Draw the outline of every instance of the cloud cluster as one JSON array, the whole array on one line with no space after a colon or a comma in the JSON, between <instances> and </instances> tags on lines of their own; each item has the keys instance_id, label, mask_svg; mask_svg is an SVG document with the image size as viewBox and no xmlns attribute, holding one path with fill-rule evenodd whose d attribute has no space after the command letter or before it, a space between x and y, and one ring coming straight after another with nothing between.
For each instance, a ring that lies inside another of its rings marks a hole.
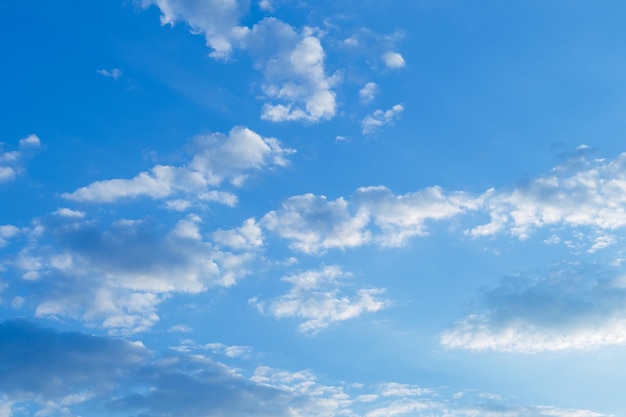
<instances>
[{"instance_id":1,"label":"cloud cluster","mask_svg":"<svg viewBox=\"0 0 626 417\"><path fill-rule=\"evenodd\" d=\"M471 314L441 334L441 343L444 347L483 351L488 350L509 352L532 353L547 351L580 350L595 349L605 346L626 345L626 281L621 270L596 271L580 271L574 268L556 271L544 277L516 277L503 280L499 286L483 294L483 312Z\"/></svg>"},{"instance_id":2,"label":"cloud cluster","mask_svg":"<svg viewBox=\"0 0 626 417\"><path fill-rule=\"evenodd\" d=\"M114 202L120 199L144 196L156 199L161 199L182 194L203 201L213 201L232 206L237 200L235 195L229 192L216 190L223 182L227 181L236 186L240 186L251 172L287 164L286 155L296 151L281 147L279 142L273 138L264 138L246 127L234 127L227 135L218 133L199 135L186 147L192 158L186 165L180 166L156 165L149 171L140 173L132 179L115 179L94 182L71 193L65 193L61 196L67 200L86 202ZM185 200L177 199L170 203L174 209L181 207L180 202Z\"/></svg>"},{"instance_id":3,"label":"cloud cluster","mask_svg":"<svg viewBox=\"0 0 626 417\"><path fill-rule=\"evenodd\" d=\"M298 31L288 24L274 18L265 18L251 27L241 26L239 22L249 7L249 2L233 0L142 0L143 7L156 6L162 11L161 24L173 24L180 21L190 26L192 32L204 34L208 46L212 49L211 56L218 59L229 59L235 48L247 51L253 58L256 68L261 70L264 76L263 91L267 99L273 102L264 103L261 118L277 122L295 120L313 122L332 118L335 114L337 105L336 96L332 90L337 78L327 75L324 66L325 53L318 36L313 29L308 28ZM266 1L265 6L271 6Z\"/></svg>"},{"instance_id":4,"label":"cloud cluster","mask_svg":"<svg viewBox=\"0 0 626 417\"><path fill-rule=\"evenodd\" d=\"M67 317L79 319L89 324L101 326L113 333L128 333L146 330L159 320L156 307L164 299L176 293L199 293L213 287L230 287L248 273L248 265L254 257L251 253L234 253L218 249L203 238L200 229L200 218L192 215L180 221L171 229L152 220L119 220L104 228L94 220L57 216L40 220L39 235L21 250L16 260L3 264L13 270L13 276L22 276L28 283L27 293L13 294L26 299L28 305L34 305L36 317Z\"/></svg>"},{"instance_id":5,"label":"cloud cluster","mask_svg":"<svg viewBox=\"0 0 626 417\"><path fill-rule=\"evenodd\" d=\"M531 180L508 191L489 190L485 195L485 209L491 217L490 223L469 229L468 234L475 236L491 235L505 230L513 235L523 239L529 237L533 230L542 227L554 225L566 225L570 227L588 226L604 230L614 230L626 226L626 153L620 155L611 162L600 159L589 159L582 155L552 169L550 173Z\"/></svg>"},{"instance_id":6,"label":"cloud cluster","mask_svg":"<svg viewBox=\"0 0 626 417\"><path fill-rule=\"evenodd\" d=\"M318 253L331 248L343 249L372 243L383 246L399 246L405 244L410 237L427 234L426 227L427 222L454 217L468 210L477 208L479 204L478 200L462 192L447 193L439 186L395 196L386 186L360 187L348 201L341 197L335 200L329 200L324 196L309 194L291 197L284 202L281 209L269 212L261 219L261 224L269 230L290 241L290 245L293 249L307 253Z\"/></svg>"},{"instance_id":7,"label":"cloud cluster","mask_svg":"<svg viewBox=\"0 0 626 417\"><path fill-rule=\"evenodd\" d=\"M386 111L379 109L364 118L361 123L362 133L365 135L370 135L375 133L382 127L394 122L404 110L404 107L400 104L396 104Z\"/></svg>"},{"instance_id":8,"label":"cloud cluster","mask_svg":"<svg viewBox=\"0 0 626 417\"><path fill-rule=\"evenodd\" d=\"M23 159L34 149L40 148L41 144L40 140L37 135L32 134L19 140L19 145L18 150L5 151L3 148L4 143L0 142L0 183L13 180L20 174L23 172Z\"/></svg>"},{"instance_id":9,"label":"cloud cluster","mask_svg":"<svg viewBox=\"0 0 626 417\"><path fill-rule=\"evenodd\" d=\"M319 270L310 270L295 275L284 277L283 281L290 283L292 287L288 293L269 301L260 301L254 298L249 301L262 313L266 313L278 318L296 318L303 321L298 325L298 330L305 333L314 334L333 323L356 318L367 312L375 312L384 308L387 302L379 297L385 290L378 288L359 288L353 296L344 295L339 287L345 285L341 280L349 275L336 266L327 266Z\"/></svg>"}]
</instances>

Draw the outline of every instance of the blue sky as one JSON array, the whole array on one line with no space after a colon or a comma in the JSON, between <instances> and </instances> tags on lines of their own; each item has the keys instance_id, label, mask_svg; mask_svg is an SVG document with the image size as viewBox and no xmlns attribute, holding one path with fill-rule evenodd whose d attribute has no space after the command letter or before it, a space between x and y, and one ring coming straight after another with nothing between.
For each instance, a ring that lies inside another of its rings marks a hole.
<instances>
[{"instance_id":1,"label":"blue sky","mask_svg":"<svg viewBox=\"0 0 626 417\"><path fill-rule=\"evenodd\" d=\"M624 3L616 1L363 1L357 6L347 2L275 0L118 0L38 2L9 0L0 4L3 17L0 76L0 198L0 417L45 416L203 417L224 416L496 417L557 416L598 417L626 415L621 387L626 383L626 234L626 103Z\"/></svg>"}]
</instances>

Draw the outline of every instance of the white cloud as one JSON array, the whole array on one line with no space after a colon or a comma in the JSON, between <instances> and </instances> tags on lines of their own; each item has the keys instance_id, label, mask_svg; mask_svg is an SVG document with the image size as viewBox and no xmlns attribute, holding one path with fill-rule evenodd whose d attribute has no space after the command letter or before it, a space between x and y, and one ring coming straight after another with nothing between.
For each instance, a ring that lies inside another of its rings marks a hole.
<instances>
[{"instance_id":1,"label":"white cloud","mask_svg":"<svg viewBox=\"0 0 626 417\"><path fill-rule=\"evenodd\" d=\"M349 275L336 266L328 266L318 270L310 270L296 275L284 277L283 281L290 283L292 287L288 293L270 301L251 300L251 304L255 305L260 312L269 314L277 318L296 318L303 321L298 325L298 330L305 333L314 334L335 322L347 320L356 318L367 312L375 312L384 308L388 302L379 298L385 290L378 288L359 288L353 296L344 295L340 288L343 284L341 280Z\"/></svg>"},{"instance_id":2,"label":"white cloud","mask_svg":"<svg viewBox=\"0 0 626 417\"><path fill-rule=\"evenodd\" d=\"M158 7L162 13L161 20L162 25L173 25L177 22L183 22L189 25L192 33L205 35L206 45L213 49L210 55L217 59L227 59L231 54L234 46L247 32L247 28L239 26L239 20L247 10L246 2L234 0L142 0L142 6L147 7L154 5Z\"/></svg>"},{"instance_id":3,"label":"white cloud","mask_svg":"<svg viewBox=\"0 0 626 417\"><path fill-rule=\"evenodd\" d=\"M104 69L100 69L96 71L97 73L106 77L112 78L116 80L120 78L122 74L121 70L117 68L114 68L110 70Z\"/></svg>"},{"instance_id":4,"label":"white cloud","mask_svg":"<svg viewBox=\"0 0 626 417\"><path fill-rule=\"evenodd\" d=\"M162 165L156 165L149 171L140 173L132 179L115 179L94 182L71 193L63 193L63 197L73 201L113 202L123 198L131 198L143 196L159 199L182 193L194 195L198 200L214 201L231 206L236 203L236 197L232 193L209 189L220 186L226 180L236 186L240 186L251 172L278 166L287 166L286 155L295 152L291 149L281 147L279 142L273 138L264 138L245 127L235 127L226 135L216 133L197 136L187 148L193 157L188 164L179 167ZM185 206L184 200L175 200L168 207L179 208Z\"/></svg>"},{"instance_id":5,"label":"white cloud","mask_svg":"<svg viewBox=\"0 0 626 417\"><path fill-rule=\"evenodd\" d=\"M36 305L35 315L39 317L68 317L81 320L91 325L101 326L113 333L130 333L146 330L159 320L157 307L163 300L176 293L196 294L213 287L229 287L248 274L248 265L254 257L248 253L235 254L217 249L202 239L203 233L200 229L200 218L191 215L179 221L170 231L153 222L120 220L103 229L94 221L71 217L55 216L44 221L45 233L21 251L17 260L10 265L26 279L35 280L32 284L46 290L36 292L31 298Z\"/></svg>"},{"instance_id":6,"label":"white cloud","mask_svg":"<svg viewBox=\"0 0 626 417\"><path fill-rule=\"evenodd\" d=\"M216 242L234 249L252 249L263 245L263 239L262 230L257 223L254 218L248 218L239 228L228 230L224 230L220 229L213 233L213 238Z\"/></svg>"},{"instance_id":7,"label":"white cloud","mask_svg":"<svg viewBox=\"0 0 626 417\"><path fill-rule=\"evenodd\" d=\"M367 82L359 91L359 97L362 103L369 103L374 100L374 99L377 94L379 89L377 84L373 82Z\"/></svg>"},{"instance_id":8,"label":"white cloud","mask_svg":"<svg viewBox=\"0 0 626 417\"><path fill-rule=\"evenodd\" d=\"M313 30L306 29L300 34L288 24L273 18L268 18L254 25L247 40L246 47L254 57L258 67L262 69L265 77L263 92L269 100L279 100L279 104L266 103L263 107L262 119L278 122L298 120L312 122L330 119L335 115L337 105L335 93L331 89L336 82L336 78L326 75L324 65L325 53L319 38L315 35Z\"/></svg>"},{"instance_id":9,"label":"white cloud","mask_svg":"<svg viewBox=\"0 0 626 417\"><path fill-rule=\"evenodd\" d=\"M391 51L383 53L382 58L385 64L389 68L393 68L395 69L405 67L406 63L402 55L399 53Z\"/></svg>"},{"instance_id":10,"label":"white cloud","mask_svg":"<svg viewBox=\"0 0 626 417\"><path fill-rule=\"evenodd\" d=\"M86 213L81 211L69 209L70 208L58 208L57 210L52 213L59 216L67 217L80 218L81 218L85 217Z\"/></svg>"},{"instance_id":11,"label":"white cloud","mask_svg":"<svg viewBox=\"0 0 626 417\"><path fill-rule=\"evenodd\" d=\"M325 54L319 38L311 28L304 28L300 34L289 25L275 18L267 18L250 27L240 26L239 20L248 11L249 2L230 0L143 0L142 4L145 8L155 4L162 11L161 24L173 24L181 20L190 26L192 32L204 34L208 46L213 49L210 55L217 59L228 59L235 48L240 48L249 52L255 61L255 67L261 70L264 75L263 92L268 99L279 103L264 103L261 116L263 119L277 122L297 120L311 122L329 119L335 115L337 105L335 94L331 89L337 79L325 75L324 62ZM271 7L271 3L266 1L258 3L261 8Z\"/></svg>"},{"instance_id":12,"label":"white cloud","mask_svg":"<svg viewBox=\"0 0 626 417\"><path fill-rule=\"evenodd\" d=\"M367 213L363 212L352 213L346 200L341 198L329 202L325 196L316 196L311 194L291 197L284 202L281 210L268 212L261 220L261 224L268 229L291 241L290 247L306 253L315 253L330 248L345 248L363 245L371 239L369 233L364 229L369 220Z\"/></svg>"},{"instance_id":13,"label":"white cloud","mask_svg":"<svg viewBox=\"0 0 626 417\"><path fill-rule=\"evenodd\" d=\"M469 229L467 233L472 236L492 235L504 231L523 239L528 238L534 229L554 225L565 225L572 228L589 227L599 230L614 230L626 226L626 153L609 162L602 160L589 160L583 157L572 159L566 164L553 168L550 173L531 180L508 191L488 190L483 196L485 209L491 217L490 223ZM595 237L592 247L594 251L615 243L613 237L603 233L601 237Z\"/></svg>"},{"instance_id":14,"label":"white cloud","mask_svg":"<svg viewBox=\"0 0 626 417\"><path fill-rule=\"evenodd\" d=\"M0 141L0 182L9 181L14 179L23 172L23 161L26 157L30 156L34 150L41 147L40 139L36 135L32 134L19 140L19 150L3 151L3 143Z\"/></svg>"},{"instance_id":15,"label":"white cloud","mask_svg":"<svg viewBox=\"0 0 626 417\"><path fill-rule=\"evenodd\" d=\"M260 222L262 226L288 240L292 248L307 253L318 253L331 248L345 249L372 243L384 246L398 246L406 244L410 237L427 234L426 225L428 221L442 220L456 216L479 207L479 201L466 193L459 192L447 193L439 187L432 187L419 191L397 196L384 186L359 188L349 201L341 197L330 201L325 197L308 194L291 197L284 202L281 209L267 213Z\"/></svg>"},{"instance_id":16,"label":"white cloud","mask_svg":"<svg viewBox=\"0 0 626 417\"><path fill-rule=\"evenodd\" d=\"M615 345L626 345L626 312L623 307L626 300L626 289L621 283L620 271L611 271L611 275L618 273L617 277L608 277L601 271L593 271L590 278L575 270L556 272L544 278L514 278L503 280L500 286L484 294L484 312L471 314L441 334L441 344L445 347L481 351L489 350L509 352L532 353L547 351L586 350ZM590 271L585 271L588 276Z\"/></svg>"},{"instance_id":17,"label":"white cloud","mask_svg":"<svg viewBox=\"0 0 626 417\"><path fill-rule=\"evenodd\" d=\"M397 104L388 110L384 111L379 109L375 111L370 115L366 116L361 122L362 132L365 135L369 135L374 133L382 127L391 123L396 120L399 116L404 110L404 106Z\"/></svg>"}]
</instances>

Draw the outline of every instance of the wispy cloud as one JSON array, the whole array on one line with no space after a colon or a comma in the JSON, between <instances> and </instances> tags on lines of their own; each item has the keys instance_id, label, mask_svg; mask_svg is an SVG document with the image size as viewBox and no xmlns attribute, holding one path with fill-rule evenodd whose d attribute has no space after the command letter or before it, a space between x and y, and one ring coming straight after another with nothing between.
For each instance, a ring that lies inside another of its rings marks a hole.
<instances>
[{"instance_id":1,"label":"wispy cloud","mask_svg":"<svg viewBox=\"0 0 626 417\"><path fill-rule=\"evenodd\" d=\"M19 140L18 150L5 150L5 144L0 141L0 183L13 180L24 171L23 164L24 159L32 155L32 151L41 147L41 141L37 135L31 134Z\"/></svg>"},{"instance_id":2,"label":"wispy cloud","mask_svg":"<svg viewBox=\"0 0 626 417\"><path fill-rule=\"evenodd\" d=\"M104 69L100 69L96 71L99 74L106 77L112 78L115 80L119 79L122 75L123 74L121 70L117 68L113 68L110 70Z\"/></svg>"}]
</instances>

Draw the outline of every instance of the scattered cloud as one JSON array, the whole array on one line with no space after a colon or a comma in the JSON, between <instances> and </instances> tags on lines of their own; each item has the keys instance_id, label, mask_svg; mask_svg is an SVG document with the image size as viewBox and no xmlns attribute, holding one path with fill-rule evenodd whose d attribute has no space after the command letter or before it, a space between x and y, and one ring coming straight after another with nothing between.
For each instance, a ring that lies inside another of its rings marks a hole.
<instances>
[{"instance_id":1,"label":"scattered cloud","mask_svg":"<svg viewBox=\"0 0 626 417\"><path fill-rule=\"evenodd\" d=\"M373 101L379 90L379 88L377 84L373 82L367 82L359 91L359 98L362 103L369 103Z\"/></svg>"},{"instance_id":2,"label":"scattered cloud","mask_svg":"<svg viewBox=\"0 0 626 417\"><path fill-rule=\"evenodd\" d=\"M395 121L404 110L404 106L397 104L388 110L384 111L379 109L375 111L370 115L366 116L361 122L362 132L365 135L369 135L373 134L377 131L382 127L391 123Z\"/></svg>"},{"instance_id":3,"label":"scattered cloud","mask_svg":"<svg viewBox=\"0 0 626 417\"><path fill-rule=\"evenodd\" d=\"M406 63L402 55L399 53L391 51L383 53L382 58L386 66L393 69L401 68L405 67Z\"/></svg>"},{"instance_id":4,"label":"scattered cloud","mask_svg":"<svg viewBox=\"0 0 626 417\"><path fill-rule=\"evenodd\" d=\"M104 69L100 69L96 71L99 74L106 77L112 78L115 80L119 79L122 75L123 74L121 70L117 68L114 68L110 70Z\"/></svg>"},{"instance_id":5,"label":"scattered cloud","mask_svg":"<svg viewBox=\"0 0 626 417\"><path fill-rule=\"evenodd\" d=\"M259 247L263 245L263 239L262 230L254 218L245 220L241 227L235 229L225 230L220 229L213 233L213 238L215 242L234 249L244 249L248 250Z\"/></svg>"},{"instance_id":6,"label":"scattered cloud","mask_svg":"<svg viewBox=\"0 0 626 417\"><path fill-rule=\"evenodd\" d=\"M36 135L32 134L19 140L19 145L17 150L4 150L4 143L0 142L0 183L13 180L24 171L23 166L23 160L32 155L32 151L41 147L40 139Z\"/></svg>"},{"instance_id":7,"label":"scattered cloud","mask_svg":"<svg viewBox=\"0 0 626 417\"><path fill-rule=\"evenodd\" d=\"M186 150L191 154L191 159L186 165L178 166L156 165L150 171L142 172L131 179L115 179L94 182L71 193L65 193L61 196L71 201L98 202L114 202L120 199L144 196L156 199L166 198L175 195L184 194L201 201L212 201L231 206L236 203L236 196L229 192L210 189L218 187L225 181L229 181L232 185L240 186L251 172L278 166L284 166L288 164L286 156L296 151L288 148L282 148L275 138L265 138L244 127L235 127L226 135L218 133L199 135L192 140ZM184 209L187 200L178 199L166 204L168 208Z\"/></svg>"},{"instance_id":8,"label":"scattered cloud","mask_svg":"<svg viewBox=\"0 0 626 417\"><path fill-rule=\"evenodd\" d=\"M296 318L303 321L298 326L298 330L305 333L314 334L335 322L347 320L356 318L367 312L375 312L384 308L387 302L379 297L385 292L379 288L359 288L353 296L344 295L340 287L346 286L341 280L349 276L336 266L328 266L318 270L311 270L295 275L284 277L282 280L293 285L288 293L270 301L260 301L251 298L250 303L255 306L262 313L266 313L278 318Z\"/></svg>"}]
</instances>

